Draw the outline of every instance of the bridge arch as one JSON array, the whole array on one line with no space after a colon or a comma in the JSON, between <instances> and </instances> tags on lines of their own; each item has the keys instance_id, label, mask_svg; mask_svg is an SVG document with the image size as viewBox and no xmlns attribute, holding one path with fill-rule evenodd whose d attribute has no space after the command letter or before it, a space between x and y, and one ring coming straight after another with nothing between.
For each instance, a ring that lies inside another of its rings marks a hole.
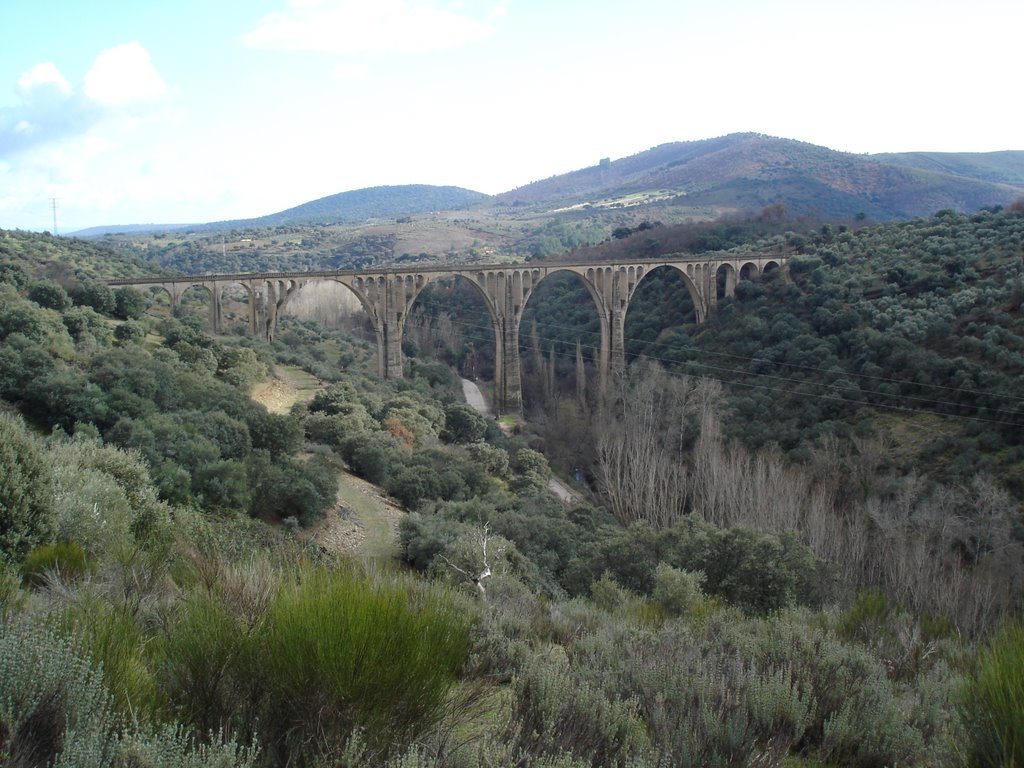
<instances>
[{"instance_id":1,"label":"bridge arch","mask_svg":"<svg viewBox=\"0 0 1024 768\"><path fill-rule=\"evenodd\" d=\"M715 301L726 298L733 298L735 294L735 288L739 278L739 272L734 264L730 262L724 262L719 264L715 272Z\"/></svg>"},{"instance_id":2,"label":"bridge arch","mask_svg":"<svg viewBox=\"0 0 1024 768\"><path fill-rule=\"evenodd\" d=\"M751 259L747 261L741 262L739 269L739 279L743 279L752 280L757 279L760 275L760 269L757 263Z\"/></svg>"},{"instance_id":3,"label":"bridge arch","mask_svg":"<svg viewBox=\"0 0 1024 768\"><path fill-rule=\"evenodd\" d=\"M582 270L556 267L537 277L532 290L525 298L520 326L515 341L518 353L523 360L521 367L532 375L524 378L522 387L525 401L531 401L531 408L538 404L549 404L557 392L557 377L553 370L559 366L563 369L576 366L577 341L584 371L577 371L576 392L580 400L585 397L587 373L585 368L599 366L608 354L607 346L601 342L608 337L609 320L593 269ZM538 316L545 301L550 299L553 291L558 295L582 293L584 289L591 299L589 304L581 299L578 313L557 319L557 328L551 328L551 320L538 321ZM539 327L536 340L533 331L534 322ZM568 330L575 338L566 338Z\"/></svg>"},{"instance_id":4,"label":"bridge arch","mask_svg":"<svg viewBox=\"0 0 1024 768\"><path fill-rule=\"evenodd\" d=\"M152 284L137 287L146 301L147 313L151 313L154 306L158 304L162 306L161 312L166 311L167 315L173 315L173 310L174 296L172 288L166 285L160 284Z\"/></svg>"},{"instance_id":5,"label":"bridge arch","mask_svg":"<svg viewBox=\"0 0 1024 768\"><path fill-rule=\"evenodd\" d=\"M699 324L701 298L692 277L676 265L664 264L646 270L632 293L623 317L624 345L627 362L640 355L650 355L662 334L669 327ZM647 331L638 315L645 303L652 302L673 307L666 323L658 327L653 337ZM661 294L651 295L660 289Z\"/></svg>"},{"instance_id":6,"label":"bridge arch","mask_svg":"<svg viewBox=\"0 0 1024 768\"><path fill-rule=\"evenodd\" d=\"M252 286L242 279L229 279L214 282L212 287L214 298L214 305L211 309L214 331L218 333L226 333L228 325L243 323L250 334L255 332L255 298Z\"/></svg>"},{"instance_id":7,"label":"bridge arch","mask_svg":"<svg viewBox=\"0 0 1024 768\"><path fill-rule=\"evenodd\" d=\"M409 304L405 323L403 323L403 342L408 341L411 330L418 335L418 340L428 339L442 331L435 324L444 314L452 324L451 333L445 342L456 356L462 349L457 348L464 342L488 350L483 359L483 367L479 357L457 361L469 367L459 366L460 374L475 379L480 373L489 379L500 367L500 355L501 335L497 308L494 300L482 286L487 284L487 276L483 274L472 275L455 272L435 276L416 291ZM448 310L441 315L429 314L417 315L418 307L428 290L445 293L452 301ZM490 359L491 351L487 340L473 334L481 332L480 321L484 318L487 331L493 335L493 348L494 360ZM461 292L478 308L476 316L466 314L464 304L467 299L458 297ZM414 320L427 323L412 330L409 322Z\"/></svg>"}]
</instances>

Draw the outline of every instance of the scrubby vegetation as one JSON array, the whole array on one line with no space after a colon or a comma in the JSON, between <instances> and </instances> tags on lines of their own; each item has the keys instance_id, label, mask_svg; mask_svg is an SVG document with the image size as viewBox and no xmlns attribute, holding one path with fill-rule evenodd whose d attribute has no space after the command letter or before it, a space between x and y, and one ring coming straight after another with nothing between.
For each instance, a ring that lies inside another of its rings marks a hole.
<instances>
[{"instance_id":1,"label":"scrubby vegetation","mask_svg":"<svg viewBox=\"0 0 1024 768\"><path fill-rule=\"evenodd\" d=\"M423 333L402 381L381 381L368 372L372 349L339 333L285 318L273 345L207 334L187 305L178 317L136 293L105 291L97 280L48 278L42 258L4 261L0 277L0 761L13 766L424 766L451 767L1020 765L1021 549L1018 434L988 422L971 461L957 458L973 428L954 430L944 451L891 444L876 386L834 411L801 392L773 392L755 420L743 377L782 369L815 387L822 367L855 382L876 375L904 398L936 383L956 388L958 398L914 406L913 419L988 418L982 391L1004 404L1015 391L1013 351L1020 318L1020 229L1012 214L980 214L850 233L824 233L764 246L804 250L789 273L744 286L709 325L656 338L638 356L672 358L669 372L640 359L606 396L575 389L576 360L560 372L551 357L523 355L545 370L546 391L533 390L534 424L508 431L464 405L453 369L420 353L446 347ZM343 471L376 483L403 507L399 560L368 562L322 546L318 527L336 518L336 482ZM985 255L950 273L947 255L917 258L921 293L898 282L915 312L905 311L871 266L907 264L871 250L882 238L912 254L929 226L963 246L983 228L994 231ZM318 391L286 413L269 413L247 394L280 365L301 366L319 379ZM895 329L925 322L923 337L894 332L883 351L914 342L914 376L881 366L883 345L868 345L876 304L888 295ZM706 344L728 354L754 337L741 367L708 379L697 352ZM565 504L547 490L552 465L580 468L579 502ZM964 338L931 342L928 308ZM465 365L468 348L447 346L447 362ZM963 347L992 336L1008 352ZM950 349L963 358L961 374L941 361ZM779 333L752 334L757 319ZM803 330L786 332L783 311ZM538 314L538 337L551 338Z\"/></svg>"}]
</instances>

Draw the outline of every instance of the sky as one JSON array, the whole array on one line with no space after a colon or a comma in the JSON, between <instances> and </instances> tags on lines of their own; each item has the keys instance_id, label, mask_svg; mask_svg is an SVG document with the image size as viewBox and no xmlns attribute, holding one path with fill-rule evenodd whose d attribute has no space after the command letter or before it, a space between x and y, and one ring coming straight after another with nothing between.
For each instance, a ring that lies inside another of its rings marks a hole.
<instances>
[{"instance_id":1,"label":"sky","mask_svg":"<svg viewBox=\"0 0 1024 768\"><path fill-rule=\"evenodd\" d=\"M847 152L1024 150L1024 102L1018 93L1024 6L1020 0L884 0L185 0L0 0L0 229L53 230L55 207L58 234L109 224L194 223L261 216L339 192L380 185L413 184L454 185L492 194L668 143L749 131L804 141Z\"/></svg>"}]
</instances>

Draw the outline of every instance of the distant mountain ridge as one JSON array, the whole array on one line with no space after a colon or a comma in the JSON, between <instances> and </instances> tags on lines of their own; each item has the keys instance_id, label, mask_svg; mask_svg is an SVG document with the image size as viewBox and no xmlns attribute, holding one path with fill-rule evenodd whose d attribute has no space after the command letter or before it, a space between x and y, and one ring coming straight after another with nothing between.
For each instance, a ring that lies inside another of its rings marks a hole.
<instances>
[{"instance_id":1,"label":"distant mountain ridge","mask_svg":"<svg viewBox=\"0 0 1024 768\"><path fill-rule=\"evenodd\" d=\"M70 234L83 237L113 234L179 230L206 231L229 229L247 229L288 225L359 224L375 219L392 219L435 211L461 210L488 199L488 195L459 187L410 184L411 185L380 186L342 192L305 203L286 210L260 217L198 224L178 225L117 225L93 227Z\"/></svg>"},{"instance_id":2,"label":"distant mountain ridge","mask_svg":"<svg viewBox=\"0 0 1024 768\"><path fill-rule=\"evenodd\" d=\"M872 155L874 159L905 167L983 180L997 183L1024 186L1024 151L999 151L987 153L946 153L930 152L888 153Z\"/></svg>"},{"instance_id":3,"label":"distant mountain ridge","mask_svg":"<svg viewBox=\"0 0 1024 768\"><path fill-rule=\"evenodd\" d=\"M665 144L632 156L539 181L496 196L497 203L551 207L660 191L674 196L669 204L754 210L782 201L790 212L832 218L866 214L879 221L928 215L946 207L965 212L1009 203L1024 194L1024 152L974 153L914 153L879 155L854 155L795 140L745 133L698 141Z\"/></svg>"}]
</instances>

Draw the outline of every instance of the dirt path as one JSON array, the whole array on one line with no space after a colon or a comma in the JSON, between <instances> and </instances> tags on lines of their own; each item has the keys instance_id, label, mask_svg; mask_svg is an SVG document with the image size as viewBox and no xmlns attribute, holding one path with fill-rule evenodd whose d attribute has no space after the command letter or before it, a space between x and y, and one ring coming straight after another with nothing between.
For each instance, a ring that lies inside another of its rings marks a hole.
<instances>
[{"instance_id":1,"label":"dirt path","mask_svg":"<svg viewBox=\"0 0 1024 768\"><path fill-rule=\"evenodd\" d=\"M463 394L468 404L479 413L489 418L492 414L491 409L479 387L475 382L463 378L461 379Z\"/></svg>"},{"instance_id":2,"label":"dirt path","mask_svg":"<svg viewBox=\"0 0 1024 768\"><path fill-rule=\"evenodd\" d=\"M399 553L397 534L398 523L405 512L388 498L379 488L347 472L341 472L338 477L339 485L337 503L311 532L311 536L328 551L338 554L351 554L371 559L394 559Z\"/></svg>"},{"instance_id":3,"label":"dirt path","mask_svg":"<svg viewBox=\"0 0 1024 768\"><path fill-rule=\"evenodd\" d=\"M548 481L547 486L550 492L556 496L564 503L569 504L573 503L575 499L575 495L569 487L556 477L552 476Z\"/></svg>"}]
</instances>

